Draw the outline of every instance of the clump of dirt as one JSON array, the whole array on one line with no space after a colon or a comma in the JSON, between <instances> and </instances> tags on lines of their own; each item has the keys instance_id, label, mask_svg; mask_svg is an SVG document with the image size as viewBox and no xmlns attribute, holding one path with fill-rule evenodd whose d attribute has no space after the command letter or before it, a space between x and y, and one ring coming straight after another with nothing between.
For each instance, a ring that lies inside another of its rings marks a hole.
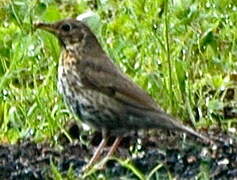
<instances>
[{"instance_id":1,"label":"clump of dirt","mask_svg":"<svg viewBox=\"0 0 237 180\"><path fill-rule=\"evenodd\" d=\"M116 156L129 158L136 168L143 173L147 174L158 165L160 165L158 170L159 176L168 177L168 173L177 178L186 179L194 178L203 171L208 171L212 179L233 179L237 177L237 147L235 138L220 132L209 132L207 136L214 137L218 141L216 144L208 145L197 139L187 138L184 141L180 134L173 134L157 131L154 133L138 133L125 137L121 144ZM65 135L60 135L60 145L53 146L47 143L36 143L29 140L24 141L14 145L0 145L0 179L54 179L51 168L53 164L62 174L66 174L69 169L73 169L79 177L82 173L82 169L92 155L94 150L101 140L101 134L97 132L91 135L82 135L79 127L75 124L71 124L68 132L74 142L69 142ZM134 178L136 176L127 168L123 167L116 161L111 160L106 163L106 168L100 171L112 177L120 177L126 175ZM78 141L82 136L89 141L91 145L87 146ZM109 140L108 146L112 144L114 137ZM109 147L106 147L104 154L105 154Z\"/></svg>"}]
</instances>

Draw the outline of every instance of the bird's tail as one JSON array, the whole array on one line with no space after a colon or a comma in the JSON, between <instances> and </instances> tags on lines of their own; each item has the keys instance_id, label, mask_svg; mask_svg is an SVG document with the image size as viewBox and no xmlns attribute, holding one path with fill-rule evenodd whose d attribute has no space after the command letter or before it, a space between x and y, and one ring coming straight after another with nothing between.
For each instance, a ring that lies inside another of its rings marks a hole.
<instances>
[{"instance_id":1,"label":"bird's tail","mask_svg":"<svg viewBox=\"0 0 237 180\"><path fill-rule=\"evenodd\" d=\"M181 124L177 123L177 128L182 131L186 132L203 140L207 143L211 143L213 141L211 139L197 132L191 128L188 127Z\"/></svg>"},{"instance_id":2,"label":"bird's tail","mask_svg":"<svg viewBox=\"0 0 237 180\"><path fill-rule=\"evenodd\" d=\"M165 128L170 129L174 129L176 130L185 132L189 134L197 137L203 140L207 143L211 143L212 144L213 142L214 141L209 138L197 132L191 128L184 125L180 122L177 120L175 120L175 119L164 112L160 112L156 115L158 115L158 118L156 119L160 119L157 121L159 121L159 125L161 125Z\"/></svg>"}]
</instances>

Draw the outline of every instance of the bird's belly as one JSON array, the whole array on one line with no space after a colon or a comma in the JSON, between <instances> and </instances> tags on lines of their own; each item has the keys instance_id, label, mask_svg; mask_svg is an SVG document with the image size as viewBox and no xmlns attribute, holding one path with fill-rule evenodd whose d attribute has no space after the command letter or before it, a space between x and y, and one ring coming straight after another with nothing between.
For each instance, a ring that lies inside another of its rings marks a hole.
<instances>
[{"instance_id":1,"label":"bird's belly","mask_svg":"<svg viewBox=\"0 0 237 180\"><path fill-rule=\"evenodd\" d=\"M76 116L80 118L80 120L99 130L106 130L112 132L110 133L119 134L136 129L140 129L144 127L140 126L145 122L148 121L145 116L138 111L133 112L129 107L111 97L108 96L96 90L90 89L86 87L81 83L80 78L73 75L68 74L65 76L59 69L58 80L58 87L59 91L63 96L66 103L70 109Z\"/></svg>"},{"instance_id":2,"label":"bird's belly","mask_svg":"<svg viewBox=\"0 0 237 180\"><path fill-rule=\"evenodd\" d=\"M121 119L123 115L121 111L121 105L117 102L109 97L95 90L88 89L78 82L75 86L66 78L58 78L58 88L60 93L63 94L64 100L70 109L76 116L80 118L80 120L99 130L107 129L111 129L121 127Z\"/></svg>"},{"instance_id":3,"label":"bird's belly","mask_svg":"<svg viewBox=\"0 0 237 180\"><path fill-rule=\"evenodd\" d=\"M84 122L95 128L100 130L105 129L110 129L116 127L118 127L118 125L120 121L120 117L121 115L117 111L113 109L109 102L105 103L103 102L107 100L107 97L102 94L96 94L98 93L92 90L86 90L84 89L82 93L78 93L77 97L73 99L71 99L67 97L67 101L69 102L73 112Z\"/></svg>"}]
</instances>

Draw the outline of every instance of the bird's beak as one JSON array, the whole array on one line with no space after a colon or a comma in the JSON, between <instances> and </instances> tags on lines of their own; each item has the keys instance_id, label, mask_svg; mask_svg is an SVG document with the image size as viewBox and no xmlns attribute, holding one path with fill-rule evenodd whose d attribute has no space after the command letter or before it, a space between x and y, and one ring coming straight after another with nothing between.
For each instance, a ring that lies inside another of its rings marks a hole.
<instances>
[{"instance_id":1,"label":"bird's beak","mask_svg":"<svg viewBox=\"0 0 237 180\"><path fill-rule=\"evenodd\" d=\"M57 28L55 28L55 24L44 23L42 22L36 22L38 23L34 23L34 27L37 29L42 29L54 34L57 34L58 30L57 32Z\"/></svg>"}]
</instances>

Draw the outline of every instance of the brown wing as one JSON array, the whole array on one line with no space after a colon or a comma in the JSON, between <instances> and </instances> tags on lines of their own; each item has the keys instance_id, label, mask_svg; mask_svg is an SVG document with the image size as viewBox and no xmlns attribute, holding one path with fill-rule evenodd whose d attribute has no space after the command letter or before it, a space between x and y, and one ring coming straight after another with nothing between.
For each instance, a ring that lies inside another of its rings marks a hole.
<instances>
[{"instance_id":1,"label":"brown wing","mask_svg":"<svg viewBox=\"0 0 237 180\"><path fill-rule=\"evenodd\" d=\"M82 80L87 86L110 96L123 103L131 105L135 107L150 110L157 110L157 105L149 95L143 90L139 87L126 76L120 72L112 62L105 56L103 58L99 58L93 57L93 61L87 61L84 59L80 64L80 68Z\"/></svg>"}]
</instances>

